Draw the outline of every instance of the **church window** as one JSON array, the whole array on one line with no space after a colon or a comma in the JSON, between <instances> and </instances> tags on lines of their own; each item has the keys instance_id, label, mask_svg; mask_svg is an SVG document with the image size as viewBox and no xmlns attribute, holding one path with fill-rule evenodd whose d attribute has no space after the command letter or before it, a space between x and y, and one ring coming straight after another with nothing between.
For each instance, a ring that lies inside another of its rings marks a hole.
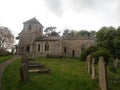
<instances>
[{"instance_id":1,"label":"church window","mask_svg":"<svg viewBox=\"0 0 120 90\"><path fill-rule=\"evenodd\" d=\"M64 48L64 52L65 54L67 50L65 46Z\"/></svg>"},{"instance_id":2,"label":"church window","mask_svg":"<svg viewBox=\"0 0 120 90\"><path fill-rule=\"evenodd\" d=\"M32 28L31 23L29 26L29 30L33 29Z\"/></svg>"},{"instance_id":3,"label":"church window","mask_svg":"<svg viewBox=\"0 0 120 90\"><path fill-rule=\"evenodd\" d=\"M38 44L38 52L40 52L40 44Z\"/></svg>"},{"instance_id":4,"label":"church window","mask_svg":"<svg viewBox=\"0 0 120 90\"><path fill-rule=\"evenodd\" d=\"M45 44L45 51L49 51L49 45L47 41Z\"/></svg>"}]
</instances>

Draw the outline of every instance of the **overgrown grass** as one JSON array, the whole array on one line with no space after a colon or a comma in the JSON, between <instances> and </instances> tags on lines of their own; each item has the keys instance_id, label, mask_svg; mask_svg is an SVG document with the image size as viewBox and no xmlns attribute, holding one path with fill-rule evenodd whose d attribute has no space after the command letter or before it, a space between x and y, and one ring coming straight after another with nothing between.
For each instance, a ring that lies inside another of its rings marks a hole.
<instances>
[{"instance_id":1,"label":"overgrown grass","mask_svg":"<svg viewBox=\"0 0 120 90\"><path fill-rule=\"evenodd\" d=\"M100 90L98 85L98 81L96 80L93 81L88 74L85 67L85 62L82 62L78 60L69 58L56 59L48 58L41 58L37 60L37 61L43 64L46 64L46 67L51 68L51 73L49 74L43 74L31 73L29 74L30 80L27 82L23 82L23 84L20 80L19 73L20 60L18 60L13 63L7 67L3 75L2 82L2 86L0 90Z\"/></svg>"},{"instance_id":2,"label":"overgrown grass","mask_svg":"<svg viewBox=\"0 0 120 90\"><path fill-rule=\"evenodd\" d=\"M0 56L0 64L12 58L12 55L8 55L10 56Z\"/></svg>"},{"instance_id":3,"label":"overgrown grass","mask_svg":"<svg viewBox=\"0 0 120 90\"><path fill-rule=\"evenodd\" d=\"M117 67L116 71L115 69L113 69L112 63L108 65L107 70L108 76L107 74L108 80L108 85L110 90L120 90L120 67Z\"/></svg>"}]
</instances>

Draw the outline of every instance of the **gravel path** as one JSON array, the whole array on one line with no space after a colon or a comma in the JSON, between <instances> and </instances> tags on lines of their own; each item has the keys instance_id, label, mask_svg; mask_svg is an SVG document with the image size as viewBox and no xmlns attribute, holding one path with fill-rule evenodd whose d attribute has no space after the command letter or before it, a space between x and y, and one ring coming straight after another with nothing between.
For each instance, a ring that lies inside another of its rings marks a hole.
<instances>
[{"instance_id":1,"label":"gravel path","mask_svg":"<svg viewBox=\"0 0 120 90\"><path fill-rule=\"evenodd\" d=\"M1 85L1 81L2 75L6 67L10 64L16 60L18 59L16 58L20 57L16 55L14 56L13 57L13 58L9 60L7 60L7 61L2 63L1 65L0 63L0 87Z\"/></svg>"}]
</instances>

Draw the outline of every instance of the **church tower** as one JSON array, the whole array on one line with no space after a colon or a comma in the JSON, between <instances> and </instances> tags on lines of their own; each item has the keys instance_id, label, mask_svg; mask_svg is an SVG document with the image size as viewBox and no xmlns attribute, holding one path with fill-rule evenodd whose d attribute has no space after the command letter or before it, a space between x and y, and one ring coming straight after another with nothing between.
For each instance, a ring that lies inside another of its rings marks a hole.
<instances>
[{"instance_id":1,"label":"church tower","mask_svg":"<svg viewBox=\"0 0 120 90\"><path fill-rule=\"evenodd\" d=\"M18 37L19 37L18 53L22 51L22 46L23 48L26 44L27 46L26 50L29 52L32 52L33 50L32 51L33 47L34 41L37 37L43 36L43 28L44 28L42 24L41 24L35 17L23 23L24 25L23 24L23 29L19 35Z\"/></svg>"}]
</instances>

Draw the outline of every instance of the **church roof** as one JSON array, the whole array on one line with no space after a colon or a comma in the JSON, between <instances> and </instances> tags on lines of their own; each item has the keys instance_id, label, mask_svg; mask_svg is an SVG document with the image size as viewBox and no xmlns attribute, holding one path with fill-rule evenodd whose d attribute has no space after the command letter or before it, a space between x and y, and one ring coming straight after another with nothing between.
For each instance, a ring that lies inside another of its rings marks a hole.
<instances>
[{"instance_id":1,"label":"church roof","mask_svg":"<svg viewBox=\"0 0 120 90\"><path fill-rule=\"evenodd\" d=\"M24 22L23 24L27 24L34 23L38 23L43 27L44 27L35 17L29 20Z\"/></svg>"},{"instance_id":2,"label":"church roof","mask_svg":"<svg viewBox=\"0 0 120 90\"><path fill-rule=\"evenodd\" d=\"M59 36L44 36L42 37L36 38L35 41L57 41L61 39L61 37Z\"/></svg>"}]
</instances>

